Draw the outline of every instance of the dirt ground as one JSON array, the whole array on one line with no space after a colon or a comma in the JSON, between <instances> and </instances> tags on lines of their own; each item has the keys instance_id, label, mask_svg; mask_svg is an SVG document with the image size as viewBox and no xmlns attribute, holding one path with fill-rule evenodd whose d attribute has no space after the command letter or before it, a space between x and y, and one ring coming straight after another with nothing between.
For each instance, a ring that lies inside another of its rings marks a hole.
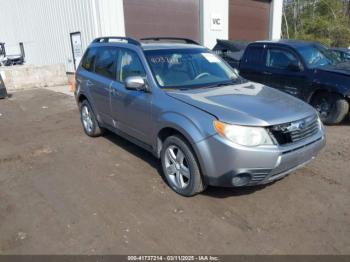
<instances>
[{"instance_id":1,"label":"dirt ground","mask_svg":"<svg viewBox=\"0 0 350 262\"><path fill-rule=\"evenodd\" d=\"M349 120L343 125L327 128L328 137L327 146L314 162L284 179L269 186L247 189L232 189L210 188L204 193L192 198L186 198L179 196L169 189L161 177L158 161L145 151L122 139L109 133L103 137L93 139L86 136L82 130L76 105L72 97L46 90L33 90L14 93L10 99L0 100L0 254L243 254L350 254L350 127Z\"/></svg>"}]
</instances>

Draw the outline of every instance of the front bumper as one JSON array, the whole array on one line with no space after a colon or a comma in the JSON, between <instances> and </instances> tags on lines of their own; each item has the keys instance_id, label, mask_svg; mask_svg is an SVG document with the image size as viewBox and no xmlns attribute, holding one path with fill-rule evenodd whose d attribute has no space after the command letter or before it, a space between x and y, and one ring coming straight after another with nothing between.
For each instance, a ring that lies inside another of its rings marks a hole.
<instances>
[{"instance_id":1,"label":"front bumper","mask_svg":"<svg viewBox=\"0 0 350 262\"><path fill-rule=\"evenodd\" d=\"M208 185L229 187L246 186L250 186L270 183L283 177L307 164L315 158L320 150L325 146L326 140L322 129L317 134L298 143L286 146L267 146L252 148L235 145L226 139L218 135L213 136L196 144L195 150L198 155L205 181ZM243 177L245 181L236 183L238 177Z\"/></svg>"}]
</instances>

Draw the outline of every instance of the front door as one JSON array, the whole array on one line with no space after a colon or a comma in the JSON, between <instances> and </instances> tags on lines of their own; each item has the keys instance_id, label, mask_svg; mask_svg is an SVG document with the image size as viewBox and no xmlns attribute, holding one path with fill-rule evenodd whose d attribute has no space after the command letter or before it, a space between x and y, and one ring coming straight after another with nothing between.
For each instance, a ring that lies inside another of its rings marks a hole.
<instances>
[{"instance_id":1,"label":"front door","mask_svg":"<svg viewBox=\"0 0 350 262\"><path fill-rule=\"evenodd\" d=\"M302 64L298 57L294 53L289 50L281 48L270 47L267 51L266 58L265 68L264 72L265 76L265 81L263 82L267 85L275 88L292 95L301 99L305 99L305 92L308 88L310 84L306 75Z\"/></svg>"},{"instance_id":2,"label":"front door","mask_svg":"<svg viewBox=\"0 0 350 262\"><path fill-rule=\"evenodd\" d=\"M122 48L120 51L117 68L117 81L111 84L111 110L114 121L114 126L128 135L140 141L149 145L152 143L151 137L152 127L151 115L152 97L152 93L143 91L129 90L125 88L125 81L127 77L134 76L140 76L146 78L146 73L143 65L137 53L131 50Z\"/></svg>"}]
</instances>

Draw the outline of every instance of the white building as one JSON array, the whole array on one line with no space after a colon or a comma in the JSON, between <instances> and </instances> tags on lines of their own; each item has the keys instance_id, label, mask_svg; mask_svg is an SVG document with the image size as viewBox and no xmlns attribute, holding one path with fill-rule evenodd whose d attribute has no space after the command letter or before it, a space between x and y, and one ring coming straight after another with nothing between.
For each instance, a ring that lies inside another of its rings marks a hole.
<instances>
[{"instance_id":1,"label":"white building","mask_svg":"<svg viewBox=\"0 0 350 262\"><path fill-rule=\"evenodd\" d=\"M81 41L81 50L83 51L93 39L99 36L128 36L137 38L151 36L174 36L191 38L210 48L214 46L217 39L249 40L268 39L279 39L281 32L282 0L0 0L0 15L1 19L0 34L0 42L5 42L8 54L19 53L18 43L23 41L26 54L26 62L32 64L45 64L64 63L68 71L74 71L73 52L71 33L77 33L72 36L75 43L75 51L78 56Z\"/></svg>"}]
</instances>

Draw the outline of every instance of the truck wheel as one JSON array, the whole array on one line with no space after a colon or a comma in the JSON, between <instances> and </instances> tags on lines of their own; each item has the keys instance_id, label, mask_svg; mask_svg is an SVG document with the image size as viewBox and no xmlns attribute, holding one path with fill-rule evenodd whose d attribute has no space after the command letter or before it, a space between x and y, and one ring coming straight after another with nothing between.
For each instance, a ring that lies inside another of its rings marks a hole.
<instances>
[{"instance_id":1,"label":"truck wheel","mask_svg":"<svg viewBox=\"0 0 350 262\"><path fill-rule=\"evenodd\" d=\"M181 195L188 197L193 196L205 190L206 187L202 179L199 166L195 156L190 147L187 143L182 137L178 136L169 136L165 141L161 153L161 160L162 164L163 172L170 187L176 192Z\"/></svg>"},{"instance_id":2,"label":"truck wheel","mask_svg":"<svg viewBox=\"0 0 350 262\"><path fill-rule=\"evenodd\" d=\"M311 104L318 112L323 123L330 125L339 124L345 117L349 111L349 104L347 100L343 97L338 94L332 93L328 93L319 93L312 99Z\"/></svg>"},{"instance_id":3,"label":"truck wheel","mask_svg":"<svg viewBox=\"0 0 350 262\"><path fill-rule=\"evenodd\" d=\"M92 137L96 137L101 135L103 131L104 130L100 128L95 116L95 115L88 101L84 100L80 105L80 109L81 121L85 132L88 136Z\"/></svg>"}]
</instances>

